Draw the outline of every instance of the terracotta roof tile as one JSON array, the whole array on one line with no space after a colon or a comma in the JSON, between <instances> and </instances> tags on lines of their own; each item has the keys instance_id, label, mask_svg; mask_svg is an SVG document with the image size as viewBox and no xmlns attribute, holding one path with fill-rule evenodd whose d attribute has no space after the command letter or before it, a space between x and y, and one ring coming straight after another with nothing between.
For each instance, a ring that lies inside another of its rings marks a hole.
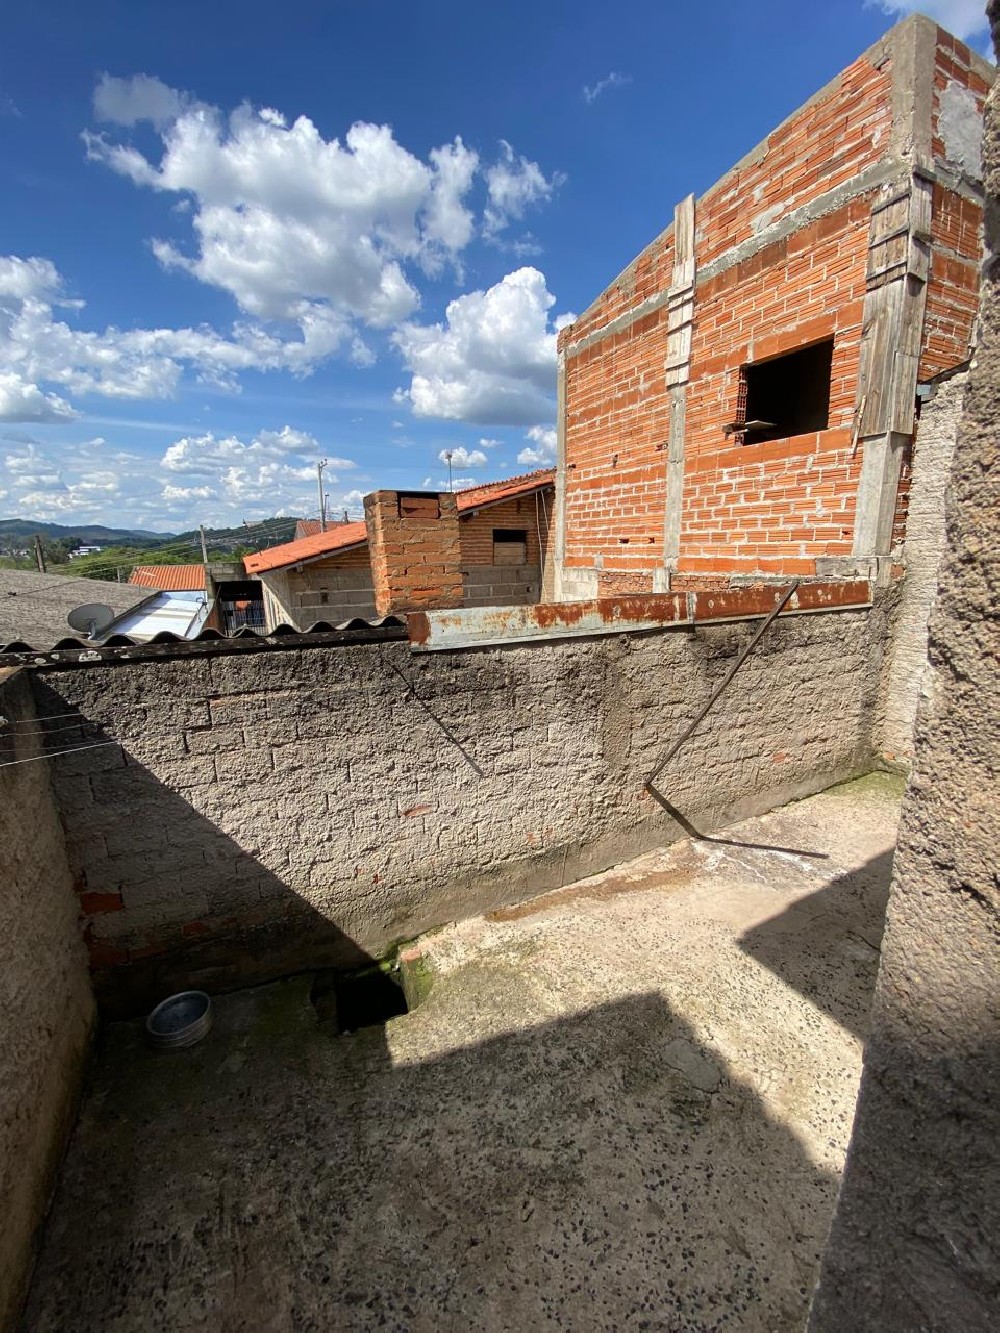
<instances>
[{"instance_id":1,"label":"terracotta roof tile","mask_svg":"<svg viewBox=\"0 0 1000 1333\"><path fill-rule=\"evenodd\" d=\"M325 532L280 545L268 548L261 552L244 558L245 567L248 573L255 574L284 567L361 544L368 538L364 520L346 524L339 524Z\"/></svg>"},{"instance_id":2,"label":"terracotta roof tile","mask_svg":"<svg viewBox=\"0 0 1000 1333\"><path fill-rule=\"evenodd\" d=\"M132 585L151 588L161 591L204 591L206 586L205 569L204 564L143 565L134 567L128 581Z\"/></svg>"},{"instance_id":3,"label":"terracotta roof tile","mask_svg":"<svg viewBox=\"0 0 1000 1333\"><path fill-rule=\"evenodd\" d=\"M256 555L245 557L244 563L248 573L255 574L277 569L362 544L367 538L366 525L363 520L351 523L340 524L284 544L268 548ZM554 469L542 469L456 492L457 510L461 513L517 497L554 484L556 474ZM300 528L307 530L314 522L318 530L318 520L300 520Z\"/></svg>"}]
</instances>

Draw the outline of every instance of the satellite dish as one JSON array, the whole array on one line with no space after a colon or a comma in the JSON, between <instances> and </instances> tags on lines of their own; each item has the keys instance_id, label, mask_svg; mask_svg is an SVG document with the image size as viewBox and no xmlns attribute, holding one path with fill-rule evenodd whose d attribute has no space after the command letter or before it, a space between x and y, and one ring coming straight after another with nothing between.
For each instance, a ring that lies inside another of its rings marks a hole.
<instances>
[{"instance_id":1,"label":"satellite dish","mask_svg":"<svg viewBox=\"0 0 1000 1333\"><path fill-rule=\"evenodd\" d=\"M90 639L100 638L115 620L116 614L111 607L101 604L84 604L70 612L67 618L68 623L75 632L84 634Z\"/></svg>"}]
</instances>

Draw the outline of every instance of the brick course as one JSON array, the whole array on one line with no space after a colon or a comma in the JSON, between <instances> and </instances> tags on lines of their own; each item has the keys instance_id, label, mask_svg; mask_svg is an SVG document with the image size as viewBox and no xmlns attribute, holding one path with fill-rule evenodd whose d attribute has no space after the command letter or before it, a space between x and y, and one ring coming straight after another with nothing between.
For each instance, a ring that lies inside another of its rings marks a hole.
<instances>
[{"instance_id":1,"label":"brick course","mask_svg":"<svg viewBox=\"0 0 1000 1333\"><path fill-rule=\"evenodd\" d=\"M674 228L668 227L558 339L565 380L561 485L563 520L561 572L569 596L587 595L587 588L653 591L666 571L675 587L689 580L815 575L817 560L857 557L858 498L866 473L866 439L858 436L859 370L866 315L873 207L910 188L921 134L927 137L918 170L935 174L931 206L930 268L920 344L919 375L925 380L966 360L975 323L982 216L979 185L955 167L956 154L970 155L967 125L957 145L941 129L941 97L950 86L968 91L972 118L987 91L986 64L924 17L902 23L779 127L695 204L695 291L689 367L686 375L681 486L677 511L668 514L667 474L673 394L667 383L668 291L674 270ZM829 427L822 431L761 443L739 443L722 429L736 418L740 367L829 338L833 340ZM902 467L892 545L905 536L907 466ZM666 535L673 522L680 545L668 551Z\"/></svg>"}]
</instances>

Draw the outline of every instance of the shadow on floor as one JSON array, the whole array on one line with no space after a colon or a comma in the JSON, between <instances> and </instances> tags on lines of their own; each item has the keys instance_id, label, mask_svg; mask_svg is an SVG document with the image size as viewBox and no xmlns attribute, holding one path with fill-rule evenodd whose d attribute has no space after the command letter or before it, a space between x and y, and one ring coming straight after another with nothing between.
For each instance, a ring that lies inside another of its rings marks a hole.
<instances>
[{"instance_id":1,"label":"shadow on floor","mask_svg":"<svg viewBox=\"0 0 1000 1333\"><path fill-rule=\"evenodd\" d=\"M35 1278L24 1327L32 1333L169 1333L393 1328L421 1330L573 1328L800 1330L835 1199L837 1179L810 1162L798 1140L656 994L643 994L509 1033L496 1030L517 1020L484 1002L479 1018L440 1006L440 996L392 1025L337 1038L309 1006L307 978L221 998L214 1032L195 1049L165 1054L145 1050L137 1024L106 1028L91 1087L69 1152ZM467 1046L463 1026L497 1035Z\"/></svg>"},{"instance_id":2,"label":"shadow on floor","mask_svg":"<svg viewBox=\"0 0 1000 1333\"><path fill-rule=\"evenodd\" d=\"M746 932L739 940L739 947L862 1040L867 1037L871 1002L875 987L886 908L892 872L893 851L876 856L856 870L839 877L825 887L792 903L781 913ZM801 940L801 948L790 948L790 936Z\"/></svg>"}]
</instances>

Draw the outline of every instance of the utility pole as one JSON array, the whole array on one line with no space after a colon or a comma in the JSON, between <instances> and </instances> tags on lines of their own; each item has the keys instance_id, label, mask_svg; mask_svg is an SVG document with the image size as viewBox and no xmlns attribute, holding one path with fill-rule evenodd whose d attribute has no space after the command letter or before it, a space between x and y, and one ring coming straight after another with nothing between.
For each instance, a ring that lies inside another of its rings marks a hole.
<instances>
[{"instance_id":1,"label":"utility pole","mask_svg":"<svg viewBox=\"0 0 1000 1333\"><path fill-rule=\"evenodd\" d=\"M326 525L325 498L323 487L323 469L329 464L327 459L317 461L318 492L319 496L320 518L320 532L326 532Z\"/></svg>"},{"instance_id":2,"label":"utility pole","mask_svg":"<svg viewBox=\"0 0 1000 1333\"><path fill-rule=\"evenodd\" d=\"M445 452L445 457L448 466L449 488L449 492L453 492L453 484L452 463L453 451L449 450Z\"/></svg>"},{"instance_id":3,"label":"utility pole","mask_svg":"<svg viewBox=\"0 0 1000 1333\"><path fill-rule=\"evenodd\" d=\"M33 539L34 543L34 552L38 571L43 574L47 572L42 544L40 535L36 534Z\"/></svg>"},{"instance_id":4,"label":"utility pole","mask_svg":"<svg viewBox=\"0 0 1000 1333\"><path fill-rule=\"evenodd\" d=\"M203 524L199 524L199 529L203 562L206 566L208 563L208 555L206 539L205 528Z\"/></svg>"}]
</instances>

